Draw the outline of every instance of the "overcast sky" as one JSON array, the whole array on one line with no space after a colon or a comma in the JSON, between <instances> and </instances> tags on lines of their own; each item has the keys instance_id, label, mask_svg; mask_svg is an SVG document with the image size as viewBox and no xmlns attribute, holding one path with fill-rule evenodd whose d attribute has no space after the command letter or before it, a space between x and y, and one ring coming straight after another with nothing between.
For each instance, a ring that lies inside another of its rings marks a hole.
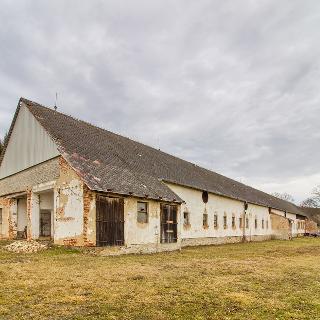
<instances>
[{"instance_id":1,"label":"overcast sky","mask_svg":"<svg viewBox=\"0 0 320 320\"><path fill-rule=\"evenodd\" d=\"M201 0L89 1L24 1L0 0L0 91L0 136L8 129L20 95L51 107L58 91L58 110L153 146L268 192L289 192L298 202L308 196L313 187L320 183L320 0L271 0L211 1Z\"/></svg>"}]
</instances>

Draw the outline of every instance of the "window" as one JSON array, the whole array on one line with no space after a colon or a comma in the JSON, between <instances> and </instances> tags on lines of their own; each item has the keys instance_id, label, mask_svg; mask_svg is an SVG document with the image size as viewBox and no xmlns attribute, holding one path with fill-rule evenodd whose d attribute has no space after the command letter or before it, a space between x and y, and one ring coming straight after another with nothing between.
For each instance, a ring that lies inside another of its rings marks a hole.
<instances>
[{"instance_id":1,"label":"window","mask_svg":"<svg viewBox=\"0 0 320 320\"><path fill-rule=\"evenodd\" d=\"M266 227L268 230L269 226L269 221L267 219L266 223Z\"/></svg>"},{"instance_id":2,"label":"window","mask_svg":"<svg viewBox=\"0 0 320 320\"><path fill-rule=\"evenodd\" d=\"M264 229L264 219L262 219L262 229Z\"/></svg>"},{"instance_id":3,"label":"window","mask_svg":"<svg viewBox=\"0 0 320 320\"><path fill-rule=\"evenodd\" d=\"M255 219L255 229L259 228L258 227L258 221L256 217Z\"/></svg>"},{"instance_id":4,"label":"window","mask_svg":"<svg viewBox=\"0 0 320 320\"><path fill-rule=\"evenodd\" d=\"M246 227L248 230L249 226L249 219L250 218L246 217Z\"/></svg>"},{"instance_id":5,"label":"window","mask_svg":"<svg viewBox=\"0 0 320 320\"><path fill-rule=\"evenodd\" d=\"M224 229L227 229L227 215L225 214L223 218L224 224Z\"/></svg>"},{"instance_id":6,"label":"window","mask_svg":"<svg viewBox=\"0 0 320 320\"><path fill-rule=\"evenodd\" d=\"M243 227L243 220L241 216L239 219L239 228L242 229Z\"/></svg>"},{"instance_id":7,"label":"window","mask_svg":"<svg viewBox=\"0 0 320 320\"><path fill-rule=\"evenodd\" d=\"M189 226L190 224L190 216L188 211L184 211L183 216L184 214L184 224L185 226Z\"/></svg>"},{"instance_id":8,"label":"window","mask_svg":"<svg viewBox=\"0 0 320 320\"><path fill-rule=\"evenodd\" d=\"M235 217L233 214L232 219L232 228L236 228Z\"/></svg>"},{"instance_id":9,"label":"window","mask_svg":"<svg viewBox=\"0 0 320 320\"><path fill-rule=\"evenodd\" d=\"M204 228L208 228L208 215L209 214L205 213L203 215L203 226Z\"/></svg>"},{"instance_id":10,"label":"window","mask_svg":"<svg viewBox=\"0 0 320 320\"><path fill-rule=\"evenodd\" d=\"M216 228L217 230L218 226L218 215L216 214L214 214L214 228Z\"/></svg>"},{"instance_id":11,"label":"window","mask_svg":"<svg viewBox=\"0 0 320 320\"><path fill-rule=\"evenodd\" d=\"M0 208L0 223L1 225L3 220L2 213L2 208Z\"/></svg>"},{"instance_id":12,"label":"window","mask_svg":"<svg viewBox=\"0 0 320 320\"><path fill-rule=\"evenodd\" d=\"M148 223L148 203L146 202L138 202L137 205L137 222L140 223Z\"/></svg>"}]
</instances>

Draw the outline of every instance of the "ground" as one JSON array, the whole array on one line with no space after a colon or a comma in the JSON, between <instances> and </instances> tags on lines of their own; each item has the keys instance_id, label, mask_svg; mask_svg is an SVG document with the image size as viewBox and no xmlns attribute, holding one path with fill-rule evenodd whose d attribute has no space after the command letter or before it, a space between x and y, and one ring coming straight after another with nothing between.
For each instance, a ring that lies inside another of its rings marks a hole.
<instances>
[{"instance_id":1,"label":"ground","mask_svg":"<svg viewBox=\"0 0 320 320\"><path fill-rule=\"evenodd\" d=\"M9 253L0 248L0 319L174 319L320 319L320 239L304 238L291 241L281 241L187 248L179 252L164 253L151 255L134 255L111 257L94 256L85 252L73 249L55 248L39 253L27 254ZM0 246L6 244L0 241Z\"/></svg>"}]
</instances>

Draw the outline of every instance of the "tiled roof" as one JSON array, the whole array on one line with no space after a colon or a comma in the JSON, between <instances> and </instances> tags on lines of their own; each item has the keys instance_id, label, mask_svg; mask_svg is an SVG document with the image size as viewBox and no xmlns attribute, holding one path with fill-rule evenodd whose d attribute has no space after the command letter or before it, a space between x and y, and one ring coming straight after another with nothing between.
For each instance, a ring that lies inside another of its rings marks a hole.
<instances>
[{"instance_id":1,"label":"tiled roof","mask_svg":"<svg viewBox=\"0 0 320 320\"><path fill-rule=\"evenodd\" d=\"M131 194L142 197L147 196L154 199L158 199L182 201L163 181L170 182L183 185L251 203L295 213L301 213L298 207L291 203L274 197L268 194L183 160L161 151L119 135L97 127L31 101L21 98L19 102L26 105L30 111L51 136L58 146L59 150L63 156L85 181L89 188L93 190L123 194Z\"/></svg>"}]
</instances>

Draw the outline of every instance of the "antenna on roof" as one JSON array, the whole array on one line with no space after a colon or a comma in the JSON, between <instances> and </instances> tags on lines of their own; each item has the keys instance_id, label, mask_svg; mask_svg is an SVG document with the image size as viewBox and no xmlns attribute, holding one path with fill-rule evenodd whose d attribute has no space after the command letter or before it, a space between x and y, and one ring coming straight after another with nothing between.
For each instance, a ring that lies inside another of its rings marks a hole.
<instances>
[{"instance_id":1,"label":"antenna on roof","mask_svg":"<svg viewBox=\"0 0 320 320\"><path fill-rule=\"evenodd\" d=\"M57 108L58 94L57 92L56 92L55 98L55 102L54 109L56 112Z\"/></svg>"}]
</instances>

